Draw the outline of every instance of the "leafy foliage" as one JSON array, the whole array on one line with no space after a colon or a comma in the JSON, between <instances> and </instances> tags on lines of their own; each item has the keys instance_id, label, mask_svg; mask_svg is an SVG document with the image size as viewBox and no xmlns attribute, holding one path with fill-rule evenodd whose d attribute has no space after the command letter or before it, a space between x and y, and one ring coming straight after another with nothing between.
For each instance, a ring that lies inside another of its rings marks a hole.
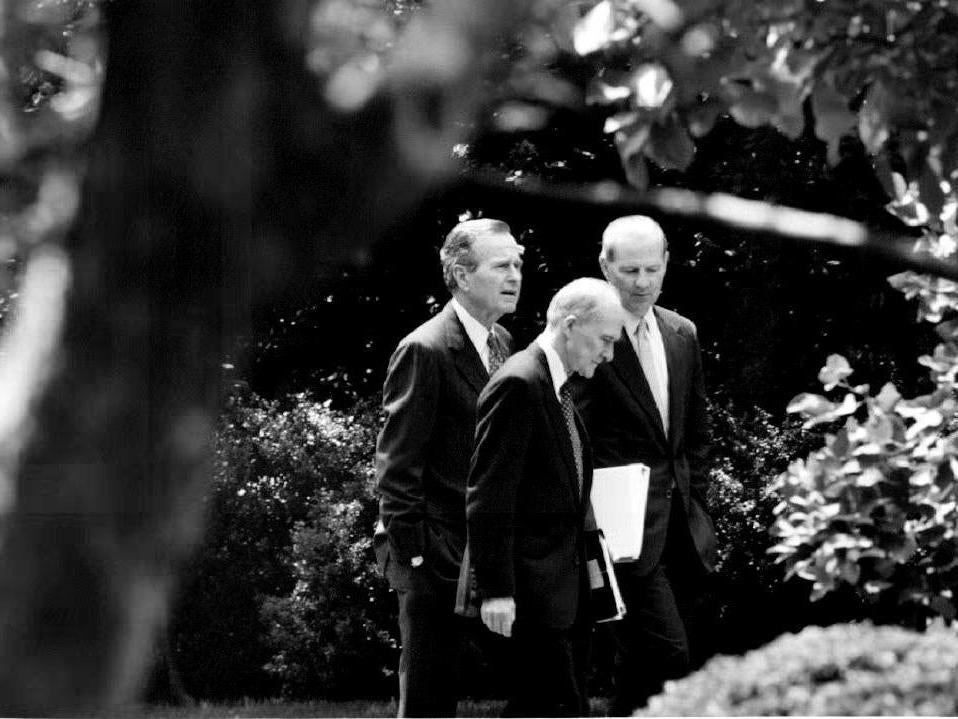
<instances>
[{"instance_id":1,"label":"leafy foliage","mask_svg":"<svg viewBox=\"0 0 958 719\"><path fill-rule=\"evenodd\" d=\"M772 549L785 563L789 575L796 574L812 582L812 598L819 598L843 583L876 600L888 595L918 618L938 614L950 620L955 618L955 590L958 585L958 537L955 533L958 511L956 501L956 408L954 384L958 364L957 323L951 321L937 326L942 342L931 356L923 356L919 362L931 368L935 391L907 401L890 382L873 396L868 385L849 384L852 369L842 356L832 355L818 376L825 388L844 394L839 403L820 395L800 394L788 408L806 418L805 427L843 420L837 431L826 436L825 446L804 460L795 461L774 485L783 497L774 531L780 542Z\"/></svg>"},{"instance_id":2,"label":"leafy foliage","mask_svg":"<svg viewBox=\"0 0 958 719\"><path fill-rule=\"evenodd\" d=\"M374 575L370 540L377 507L371 491L371 462L379 415L368 405L358 405L349 412L337 411L297 394L285 403L240 394L229 401L218 432L214 485L208 498L210 523L205 544L194 563L174 621L175 652L189 691L203 697L269 696L279 691L317 696L374 694L395 664L390 628L394 626L383 580Z\"/></svg>"},{"instance_id":3,"label":"leafy foliage","mask_svg":"<svg viewBox=\"0 0 958 719\"><path fill-rule=\"evenodd\" d=\"M876 627L866 624L839 624L826 628L810 627L794 635L786 635L742 657L719 657L710 661L702 670L680 681L667 683L664 693L651 699L648 709L638 712L637 716L664 716L899 715L953 715L958 709L955 698L958 687L958 652L954 632L939 625L922 634L895 627Z\"/></svg>"}]
</instances>

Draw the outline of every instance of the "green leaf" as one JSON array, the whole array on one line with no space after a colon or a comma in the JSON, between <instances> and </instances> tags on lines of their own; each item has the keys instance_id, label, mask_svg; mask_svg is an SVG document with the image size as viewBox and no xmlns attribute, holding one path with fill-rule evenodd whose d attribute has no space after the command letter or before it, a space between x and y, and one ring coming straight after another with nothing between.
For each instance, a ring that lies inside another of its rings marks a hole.
<instances>
[{"instance_id":1,"label":"green leaf","mask_svg":"<svg viewBox=\"0 0 958 719\"><path fill-rule=\"evenodd\" d=\"M842 356L837 354L832 354L827 357L826 364L820 371L818 375L819 382L822 382L826 391L833 389L836 385L851 375L853 371L846 359Z\"/></svg>"},{"instance_id":2,"label":"green leaf","mask_svg":"<svg viewBox=\"0 0 958 719\"><path fill-rule=\"evenodd\" d=\"M645 154L652 160L666 169L686 170L694 157L695 146L684 127L678 122L674 115L670 115L664 123L654 123L651 128L649 140L644 149Z\"/></svg>"},{"instance_id":3,"label":"green leaf","mask_svg":"<svg viewBox=\"0 0 958 719\"><path fill-rule=\"evenodd\" d=\"M874 83L867 93L866 98L859 112L858 132L862 141L869 153L875 154L881 149L889 137L890 133L884 107L888 94L883 83L879 81Z\"/></svg>"},{"instance_id":4,"label":"green leaf","mask_svg":"<svg viewBox=\"0 0 958 719\"><path fill-rule=\"evenodd\" d=\"M685 118L690 134L696 138L705 136L712 130L717 120L726 110L725 105L717 100L710 99L699 103L691 109L686 111Z\"/></svg>"},{"instance_id":5,"label":"green leaf","mask_svg":"<svg viewBox=\"0 0 958 719\"><path fill-rule=\"evenodd\" d=\"M857 118L848 108L848 99L836 91L831 85L820 82L813 91L811 100L815 118L815 134L828 145L828 162L833 165L839 162L839 143L842 137L852 132L855 127Z\"/></svg>"},{"instance_id":6,"label":"green leaf","mask_svg":"<svg viewBox=\"0 0 958 719\"><path fill-rule=\"evenodd\" d=\"M674 83L665 67L657 63L647 63L639 66L633 73L630 80L634 105L641 109L654 110L663 108L672 93Z\"/></svg>"},{"instance_id":7,"label":"green leaf","mask_svg":"<svg viewBox=\"0 0 958 719\"><path fill-rule=\"evenodd\" d=\"M958 319L953 319L939 323L935 328L936 333L945 341L951 341L958 340Z\"/></svg>"},{"instance_id":8,"label":"green leaf","mask_svg":"<svg viewBox=\"0 0 958 719\"><path fill-rule=\"evenodd\" d=\"M956 611L954 603L946 597L940 595L932 598L929 604L930 608L949 622L955 619Z\"/></svg>"},{"instance_id":9,"label":"green leaf","mask_svg":"<svg viewBox=\"0 0 958 719\"><path fill-rule=\"evenodd\" d=\"M809 393L801 393L792 399L787 406L787 413L801 413L807 417L815 417L834 410L837 405L820 395Z\"/></svg>"},{"instance_id":10,"label":"green leaf","mask_svg":"<svg viewBox=\"0 0 958 719\"><path fill-rule=\"evenodd\" d=\"M778 101L772 94L765 92L757 92L746 88L741 95L731 106L729 112L737 122L747 127L756 128L770 123L778 111Z\"/></svg>"},{"instance_id":11,"label":"green leaf","mask_svg":"<svg viewBox=\"0 0 958 719\"><path fill-rule=\"evenodd\" d=\"M895 406L902 397L895 387L893 383L889 382L884 385L879 393L874 399L880 409L885 412L889 412L893 410Z\"/></svg>"},{"instance_id":12,"label":"green leaf","mask_svg":"<svg viewBox=\"0 0 958 719\"><path fill-rule=\"evenodd\" d=\"M613 3L609 0L602 0L577 22L573 29L573 45L576 52L583 56L602 50L612 42L615 28Z\"/></svg>"},{"instance_id":13,"label":"green leaf","mask_svg":"<svg viewBox=\"0 0 958 719\"><path fill-rule=\"evenodd\" d=\"M641 192L644 192L648 187L649 179L648 170L644 156L637 152L621 158L622 164L628 181L630 185Z\"/></svg>"},{"instance_id":14,"label":"green leaf","mask_svg":"<svg viewBox=\"0 0 958 719\"><path fill-rule=\"evenodd\" d=\"M941 186L942 179L926 161L918 178L918 200L924 205L931 217L939 218L941 214L946 198Z\"/></svg>"},{"instance_id":15,"label":"green leaf","mask_svg":"<svg viewBox=\"0 0 958 719\"><path fill-rule=\"evenodd\" d=\"M587 89L585 100L587 105L605 105L623 101L629 98L632 93L632 89L625 84L609 83L597 78L591 81Z\"/></svg>"}]
</instances>

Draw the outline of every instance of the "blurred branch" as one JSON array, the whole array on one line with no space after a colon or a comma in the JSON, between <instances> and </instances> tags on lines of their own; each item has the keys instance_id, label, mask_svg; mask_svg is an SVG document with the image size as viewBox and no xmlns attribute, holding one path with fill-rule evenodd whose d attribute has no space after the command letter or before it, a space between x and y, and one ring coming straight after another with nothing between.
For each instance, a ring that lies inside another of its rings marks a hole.
<instances>
[{"instance_id":1,"label":"blurred branch","mask_svg":"<svg viewBox=\"0 0 958 719\"><path fill-rule=\"evenodd\" d=\"M861 223L835 215L813 212L756 200L750 200L723 193L701 193L675 188L660 188L644 194L624 185L611 181L585 184L553 183L526 177L519 181L508 181L490 172L472 170L465 173L464 181L485 188L560 203L578 204L623 213L643 213L655 216L679 217L704 225L731 227L760 239L859 249L873 256L896 263L902 269L958 281L958 263L915 251L916 237L870 228Z\"/></svg>"}]
</instances>

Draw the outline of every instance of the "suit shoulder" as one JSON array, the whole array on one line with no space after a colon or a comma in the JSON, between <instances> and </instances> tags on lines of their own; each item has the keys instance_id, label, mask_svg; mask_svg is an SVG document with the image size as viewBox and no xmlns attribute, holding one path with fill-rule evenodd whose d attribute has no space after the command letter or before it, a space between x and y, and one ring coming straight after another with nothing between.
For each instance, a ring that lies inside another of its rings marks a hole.
<instances>
[{"instance_id":1,"label":"suit shoulder","mask_svg":"<svg viewBox=\"0 0 958 719\"><path fill-rule=\"evenodd\" d=\"M675 311L659 306L658 306L662 319L670 324L677 331L689 334L693 336L697 336L697 328L693 321Z\"/></svg>"},{"instance_id":2,"label":"suit shoulder","mask_svg":"<svg viewBox=\"0 0 958 719\"><path fill-rule=\"evenodd\" d=\"M428 350L441 350L445 348L445 330L447 319L441 312L421 324L401 339L397 346L397 350L408 347L422 348Z\"/></svg>"}]
</instances>

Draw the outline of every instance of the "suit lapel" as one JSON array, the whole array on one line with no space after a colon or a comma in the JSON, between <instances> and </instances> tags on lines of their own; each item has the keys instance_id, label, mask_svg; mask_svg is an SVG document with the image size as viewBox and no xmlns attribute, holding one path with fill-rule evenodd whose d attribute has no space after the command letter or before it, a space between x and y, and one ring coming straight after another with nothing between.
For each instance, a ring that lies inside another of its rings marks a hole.
<instances>
[{"instance_id":1,"label":"suit lapel","mask_svg":"<svg viewBox=\"0 0 958 719\"><path fill-rule=\"evenodd\" d=\"M473 344L468 337L450 302L443 309L447 345L450 349L456 369L466 382L478 393L482 391L488 381L488 374Z\"/></svg>"},{"instance_id":2,"label":"suit lapel","mask_svg":"<svg viewBox=\"0 0 958 719\"><path fill-rule=\"evenodd\" d=\"M565 463L569 482L573 497L577 503L581 500L579 496L578 476L571 442L559 401L556 396L553 383L544 351L536 344L535 349L539 366L539 372L546 412L549 416L549 424L553 431L555 446L559 447Z\"/></svg>"},{"instance_id":3,"label":"suit lapel","mask_svg":"<svg viewBox=\"0 0 958 719\"><path fill-rule=\"evenodd\" d=\"M683 340L674 329L671 324L666 321L660 312L656 312L658 323L664 346L668 371L669 411L669 424L671 429L681 426L682 418L684 414L683 392L681 386L681 378L686 376L685 358L686 354L683 350ZM675 432L671 430L670 435L675 436Z\"/></svg>"},{"instance_id":4,"label":"suit lapel","mask_svg":"<svg viewBox=\"0 0 958 719\"><path fill-rule=\"evenodd\" d=\"M615 345L613 359L611 363L612 369L629 390L633 397L645 413L651 425L655 428L660 439L666 441L664 429L654 398L634 348L624 329Z\"/></svg>"}]
</instances>

